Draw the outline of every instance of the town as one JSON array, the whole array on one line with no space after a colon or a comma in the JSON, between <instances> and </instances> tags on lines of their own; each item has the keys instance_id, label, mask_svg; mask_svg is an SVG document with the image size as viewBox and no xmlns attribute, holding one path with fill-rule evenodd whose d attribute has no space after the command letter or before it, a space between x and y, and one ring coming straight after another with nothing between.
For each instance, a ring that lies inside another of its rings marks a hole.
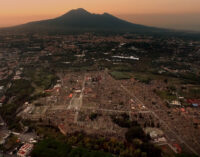
<instances>
[{"instance_id":1,"label":"town","mask_svg":"<svg viewBox=\"0 0 200 157\"><path fill-rule=\"evenodd\" d=\"M146 35L127 34L113 35L86 33L79 35L63 35L18 33L14 35L6 32L0 35L0 156L16 156L23 157L31 155L37 156L40 144L50 138L63 141L72 146L72 150L80 146L87 150L103 151L106 155L123 156L133 156L136 152L141 156L174 156L185 153L200 156L200 41L178 37L161 37Z\"/></svg>"}]
</instances>

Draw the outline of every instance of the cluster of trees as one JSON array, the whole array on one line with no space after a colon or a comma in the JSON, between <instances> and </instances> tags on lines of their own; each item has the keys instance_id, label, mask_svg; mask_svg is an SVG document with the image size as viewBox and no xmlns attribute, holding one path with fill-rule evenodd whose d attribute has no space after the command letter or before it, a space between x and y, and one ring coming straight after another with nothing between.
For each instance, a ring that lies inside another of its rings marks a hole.
<instances>
[{"instance_id":1,"label":"cluster of trees","mask_svg":"<svg viewBox=\"0 0 200 157\"><path fill-rule=\"evenodd\" d=\"M32 152L31 156L34 157L103 157L101 156L108 157L112 157L112 155L108 153L105 153L101 151L92 151L81 147L77 147L71 148L73 147L63 142L53 139L46 139L42 141L41 141L35 146L33 151Z\"/></svg>"},{"instance_id":2,"label":"cluster of trees","mask_svg":"<svg viewBox=\"0 0 200 157\"><path fill-rule=\"evenodd\" d=\"M137 151L137 156L154 156L158 157L161 156L161 150L149 142L150 140L150 136L145 134L143 130L139 124L135 121L130 120L130 119L129 115L125 114L117 115L119 116L113 115L111 117L113 122L120 126L121 127L126 128L128 129L126 133L125 134L126 141L129 146L133 146L132 147L134 151L133 152L129 152L129 156L130 154L134 156L134 152L135 154Z\"/></svg>"},{"instance_id":3,"label":"cluster of trees","mask_svg":"<svg viewBox=\"0 0 200 157\"><path fill-rule=\"evenodd\" d=\"M37 93L35 92L35 88L44 89L42 90L47 89L56 83L57 77L51 71L39 68L40 69L35 69L34 67L30 67L25 70L24 76L26 79L13 80L11 83L12 83L11 87L7 90L5 94L6 96L6 103L0 108L0 112L2 116L9 126L10 129L15 129L19 131L20 131L20 126L18 122L20 121L20 118L15 118L13 119L20 110L20 107L27 101L32 101L40 97L46 96L46 94L42 93Z\"/></svg>"},{"instance_id":4,"label":"cluster of trees","mask_svg":"<svg viewBox=\"0 0 200 157\"><path fill-rule=\"evenodd\" d=\"M115 156L132 157L160 157L161 155L161 150L149 142L149 137L145 135L145 134L140 126L137 126L129 128L125 135L126 136L126 140L121 140L114 138L107 138L99 136L93 135L86 135L86 134L82 132L78 132L71 134L67 136L67 140L68 144L75 146L79 146L84 147L91 150L103 150L104 152L108 152L115 155Z\"/></svg>"},{"instance_id":5,"label":"cluster of trees","mask_svg":"<svg viewBox=\"0 0 200 157\"><path fill-rule=\"evenodd\" d=\"M129 114L128 116L126 113L124 113L120 115L111 115L111 118L114 123L123 128L129 128L134 125L137 125L137 122L134 121L134 122L130 120Z\"/></svg>"},{"instance_id":6,"label":"cluster of trees","mask_svg":"<svg viewBox=\"0 0 200 157\"><path fill-rule=\"evenodd\" d=\"M34 88L32 86L30 81L22 79L18 80L16 80L12 81L12 85L11 86L6 92L6 96L8 102L3 105L0 109L0 112L2 116L6 121L11 129L14 128L20 129L19 125L18 124L19 118L12 118L15 117L16 113L17 112L19 107L21 107L21 106L24 102L29 100L30 99L30 95L34 92ZM10 99L12 99L12 101L8 101Z\"/></svg>"},{"instance_id":7,"label":"cluster of trees","mask_svg":"<svg viewBox=\"0 0 200 157\"><path fill-rule=\"evenodd\" d=\"M30 78L31 82L35 84L38 88L43 89L47 89L51 87L53 83L54 85L57 79L58 79L56 75L48 69L40 68L27 68L25 72L25 76L29 78Z\"/></svg>"},{"instance_id":8,"label":"cluster of trees","mask_svg":"<svg viewBox=\"0 0 200 157\"><path fill-rule=\"evenodd\" d=\"M6 151L8 151L16 147L16 145L17 147L19 143L17 143L17 141L18 137L12 134L7 138L7 139L5 143L1 146L1 150Z\"/></svg>"},{"instance_id":9,"label":"cluster of trees","mask_svg":"<svg viewBox=\"0 0 200 157\"><path fill-rule=\"evenodd\" d=\"M32 86L30 81L28 80L21 79L17 80L14 80L12 83L11 87L7 90L6 94L7 98L8 96L9 98L14 96L16 101L18 102L19 101L23 100L28 96L33 93L34 89Z\"/></svg>"},{"instance_id":10,"label":"cluster of trees","mask_svg":"<svg viewBox=\"0 0 200 157\"><path fill-rule=\"evenodd\" d=\"M139 139L143 141L144 142L149 142L150 138L149 135L146 135L141 127L138 123L137 121L131 121L129 115L128 115L125 113L122 114L117 116L116 115L112 115L111 117L113 122L120 126L120 127L124 128L128 128L127 132L125 133L126 141L130 143L135 139Z\"/></svg>"},{"instance_id":11,"label":"cluster of trees","mask_svg":"<svg viewBox=\"0 0 200 157\"><path fill-rule=\"evenodd\" d=\"M194 154L182 153L180 154L176 154L175 157L198 157L198 156Z\"/></svg>"},{"instance_id":12,"label":"cluster of trees","mask_svg":"<svg viewBox=\"0 0 200 157\"><path fill-rule=\"evenodd\" d=\"M99 115L100 114L95 113L91 113L89 117L92 121L96 119Z\"/></svg>"},{"instance_id":13,"label":"cluster of trees","mask_svg":"<svg viewBox=\"0 0 200 157\"><path fill-rule=\"evenodd\" d=\"M83 132L75 132L75 133L68 135L67 136L67 143L74 146L79 146L84 147L91 150L104 150L102 151L107 152L118 155L125 151L126 147L126 143L125 145L124 141L118 141L117 139L113 138L106 138L101 136L93 135L88 135Z\"/></svg>"}]
</instances>

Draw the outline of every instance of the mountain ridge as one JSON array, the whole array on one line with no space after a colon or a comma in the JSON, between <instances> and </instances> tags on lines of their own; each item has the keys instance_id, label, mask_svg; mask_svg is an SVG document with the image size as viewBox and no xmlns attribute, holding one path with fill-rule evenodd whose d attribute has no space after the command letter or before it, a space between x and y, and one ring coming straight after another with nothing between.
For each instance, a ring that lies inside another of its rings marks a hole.
<instances>
[{"instance_id":1,"label":"mountain ridge","mask_svg":"<svg viewBox=\"0 0 200 157\"><path fill-rule=\"evenodd\" d=\"M24 31L45 31L43 32L53 31L57 32L62 31L72 32L81 31L109 31L138 32L153 32L166 31L166 29L164 29L136 24L129 22L114 16L108 13L98 14L91 13L86 10L82 8L77 8L79 9L74 9L58 17L51 19L36 21L12 27L9 28L12 29Z\"/></svg>"}]
</instances>

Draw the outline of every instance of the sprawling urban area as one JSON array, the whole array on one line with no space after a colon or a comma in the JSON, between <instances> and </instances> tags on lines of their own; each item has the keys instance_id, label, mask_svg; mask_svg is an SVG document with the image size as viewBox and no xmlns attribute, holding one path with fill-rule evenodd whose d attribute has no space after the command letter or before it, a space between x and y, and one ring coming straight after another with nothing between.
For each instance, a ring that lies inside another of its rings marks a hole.
<instances>
[{"instance_id":1,"label":"sprawling urban area","mask_svg":"<svg viewBox=\"0 0 200 157\"><path fill-rule=\"evenodd\" d=\"M0 34L0 156L37 157L65 157L65 153L69 156L92 156L153 157L175 157L179 155L200 156L200 41L181 37L157 36L129 34L111 35L88 33L77 35L63 35L24 33L13 34L7 32Z\"/></svg>"}]
</instances>

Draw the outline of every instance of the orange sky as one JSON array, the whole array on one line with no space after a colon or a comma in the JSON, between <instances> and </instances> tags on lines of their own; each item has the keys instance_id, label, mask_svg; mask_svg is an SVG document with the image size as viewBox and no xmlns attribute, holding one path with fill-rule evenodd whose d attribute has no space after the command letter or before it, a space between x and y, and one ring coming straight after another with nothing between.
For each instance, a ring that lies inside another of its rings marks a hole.
<instances>
[{"instance_id":1,"label":"orange sky","mask_svg":"<svg viewBox=\"0 0 200 157\"><path fill-rule=\"evenodd\" d=\"M96 13L100 13L107 12L116 15L123 15L127 14L131 15L138 14L183 14L200 13L200 0L0 0L0 27L24 23L30 21L51 18L61 15L72 9L79 8L83 8L91 12Z\"/></svg>"}]
</instances>

